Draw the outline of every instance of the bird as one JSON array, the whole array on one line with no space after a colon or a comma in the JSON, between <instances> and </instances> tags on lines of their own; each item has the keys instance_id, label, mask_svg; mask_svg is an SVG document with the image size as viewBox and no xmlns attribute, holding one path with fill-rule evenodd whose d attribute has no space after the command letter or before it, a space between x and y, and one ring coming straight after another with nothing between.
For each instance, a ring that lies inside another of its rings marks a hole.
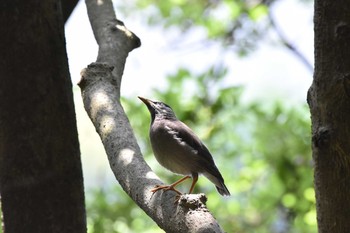
<instances>
[{"instance_id":1,"label":"bird","mask_svg":"<svg viewBox=\"0 0 350 233\"><path fill-rule=\"evenodd\" d=\"M218 192L223 196L230 196L230 193L224 182L224 180L214 161L212 156L208 149L195 133L184 123L178 119L170 106L160 101L154 101L143 97L137 96L147 107L151 116L151 121L149 135L151 146L156 159L162 166L174 173L184 175L184 177L177 181L169 185L158 185L151 190L152 193L162 190L167 191L171 190L176 192L178 197L183 194L175 188L179 184L192 177L192 183L190 187L189 194L191 194L198 179L198 175L203 175L211 181L215 185Z\"/></svg>"}]
</instances>

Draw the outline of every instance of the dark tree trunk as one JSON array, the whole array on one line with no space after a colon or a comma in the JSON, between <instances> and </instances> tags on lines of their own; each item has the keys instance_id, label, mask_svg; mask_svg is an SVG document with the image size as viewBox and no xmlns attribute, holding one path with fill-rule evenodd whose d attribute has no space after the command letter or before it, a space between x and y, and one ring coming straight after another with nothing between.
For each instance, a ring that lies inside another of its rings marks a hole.
<instances>
[{"instance_id":1,"label":"dark tree trunk","mask_svg":"<svg viewBox=\"0 0 350 233\"><path fill-rule=\"evenodd\" d=\"M339 233L350 232L350 98L350 5L348 0L315 0L315 70L313 82L308 94L308 102L310 107L312 119L312 141L313 157L315 164L315 187L316 195L318 228L320 233Z\"/></svg>"},{"instance_id":2,"label":"dark tree trunk","mask_svg":"<svg viewBox=\"0 0 350 233\"><path fill-rule=\"evenodd\" d=\"M83 181L71 85L66 55L62 13L59 1L54 0L36 1L5 0L0 2L0 33L1 37L0 50L0 180L0 189L5 233L33 232L37 233L72 232L77 233L86 232L86 226L84 202Z\"/></svg>"},{"instance_id":3,"label":"dark tree trunk","mask_svg":"<svg viewBox=\"0 0 350 233\"><path fill-rule=\"evenodd\" d=\"M64 23L65 21L66 23L69 18L74 9L79 1L80 0L63 0L61 1L62 3L62 11Z\"/></svg>"}]
</instances>

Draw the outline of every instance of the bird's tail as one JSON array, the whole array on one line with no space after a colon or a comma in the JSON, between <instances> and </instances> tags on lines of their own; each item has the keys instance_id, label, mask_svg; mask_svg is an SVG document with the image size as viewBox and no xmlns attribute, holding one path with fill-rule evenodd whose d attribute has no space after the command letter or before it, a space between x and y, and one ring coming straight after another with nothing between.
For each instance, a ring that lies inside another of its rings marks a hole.
<instances>
[{"instance_id":1,"label":"bird's tail","mask_svg":"<svg viewBox=\"0 0 350 233\"><path fill-rule=\"evenodd\" d=\"M224 183L223 184L222 182L220 187L218 186L216 186L217 191L223 196L230 196L230 192L229 191Z\"/></svg>"},{"instance_id":2,"label":"bird's tail","mask_svg":"<svg viewBox=\"0 0 350 233\"><path fill-rule=\"evenodd\" d=\"M224 180L222 176L218 170L216 168L217 172L215 172L215 175L212 174L208 172L204 172L203 175L208 178L211 182L215 184L217 191L223 196L230 196L230 193L228 189L224 183Z\"/></svg>"}]
</instances>

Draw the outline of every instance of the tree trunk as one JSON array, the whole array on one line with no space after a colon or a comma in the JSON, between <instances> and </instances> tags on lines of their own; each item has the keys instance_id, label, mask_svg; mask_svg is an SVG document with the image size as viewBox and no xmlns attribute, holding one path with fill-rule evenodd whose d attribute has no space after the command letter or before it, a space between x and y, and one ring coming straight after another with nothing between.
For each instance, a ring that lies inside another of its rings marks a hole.
<instances>
[{"instance_id":1,"label":"tree trunk","mask_svg":"<svg viewBox=\"0 0 350 233\"><path fill-rule=\"evenodd\" d=\"M64 22L68 22L67 21L72 13L77 4L78 4L79 0L61 0L62 10L63 18Z\"/></svg>"},{"instance_id":2,"label":"tree trunk","mask_svg":"<svg viewBox=\"0 0 350 233\"><path fill-rule=\"evenodd\" d=\"M350 232L350 142L350 103L349 99L350 95L350 6L348 0L342 0L338 1L330 0L316 0L314 21L315 25L315 68L314 79L308 94L308 102L310 107L312 119L312 141L313 157L315 164L315 185L318 228L320 233L339 233Z\"/></svg>"},{"instance_id":3,"label":"tree trunk","mask_svg":"<svg viewBox=\"0 0 350 233\"><path fill-rule=\"evenodd\" d=\"M0 191L5 233L33 232L38 233L86 232L83 181L71 84L68 67L60 1L53 0L37 1L3 0L0 4L0 33L1 37L0 52L0 158Z\"/></svg>"}]
</instances>

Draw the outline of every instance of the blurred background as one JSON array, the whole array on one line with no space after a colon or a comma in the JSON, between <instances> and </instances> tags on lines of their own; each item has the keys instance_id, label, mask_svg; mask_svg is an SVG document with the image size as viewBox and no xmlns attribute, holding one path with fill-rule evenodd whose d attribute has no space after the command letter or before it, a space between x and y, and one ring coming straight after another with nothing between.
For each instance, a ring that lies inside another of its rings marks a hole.
<instances>
[{"instance_id":1,"label":"blurred background","mask_svg":"<svg viewBox=\"0 0 350 233\"><path fill-rule=\"evenodd\" d=\"M313 67L313 2L309 0L158 0L122 0L114 3L117 16L132 31L141 38L142 46L129 54L122 82L122 101L147 162L165 183L175 182L179 177L164 169L156 162L149 145L148 134L150 117L146 107L137 99L138 95L162 101L172 106L178 117L192 128L209 148L223 176L232 196L225 199L218 194L215 188L206 178L200 177L195 193L204 192L208 198L207 206L226 232L287 233L317 232L310 138L310 116L306 101L306 93L312 81ZM85 183L88 226L88 233L143 232L163 232L123 191L112 174L101 142L83 107L80 91L76 84L80 78L80 71L97 58L97 46L88 20L84 0L80 2L65 26L69 63L73 85ZM187 181L178 188L186 193L192 181Z\"/></svg>"}]
</instances>

